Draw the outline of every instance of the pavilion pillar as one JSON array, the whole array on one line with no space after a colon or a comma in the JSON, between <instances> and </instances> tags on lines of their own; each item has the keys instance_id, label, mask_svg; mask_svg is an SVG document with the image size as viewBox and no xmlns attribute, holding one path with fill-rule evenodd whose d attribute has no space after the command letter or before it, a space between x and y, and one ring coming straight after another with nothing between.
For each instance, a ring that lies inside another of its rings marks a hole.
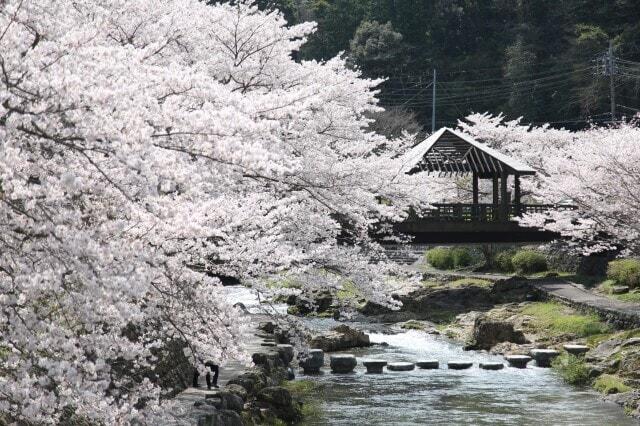
<instances>
[{"instance_id":1,"label":"pavilion pillar","mask_svg":"<svg viewBox=\"0 0 640 426\"><path fill-rule=\"evenodd\" d=\"M520 177L518 174L514 174L514 196L515 212L516 216L520 216L521 214L521 196Z\"/></svg>"},{"instance_id":2,"label":"pavilion pillar","mask_svg":"<svg viewBox=\"0 0 640 426\"><path fill-rule=\"evenodd\" d=\"M508 198L507 189L508 174L502 171L500 182L500 220L505 222L509 220L509 202Z\"/></svg>"},{"instance_id":3,"label":"pavilion pillar","mask_svg":"<svg viewBox=\"0 0 640 426\"><path fill-rule=\"evenodd\" d=\"M480 215L479 196L479 178L477 173L473 171L472 178L472 190L473 194L472 209L472 215L474 220L478 219Z\"/></svg>"},{"instance_id":4,"label":"pavilion pillar","mask_svg":"<svg viewBox=\"0 0 640 426\"><path fill-rule=\"evenodd\" d=\"M494 220L498 220L498 213L497 215L499 203L499 189L498 176L494 175L493 178L493 188L492 192L493 198L493 216Z\"/></svg>"},{"instance_id":5,"label":"pavilion pillar","mask_svg":"<svg viewBox=\"0 0 640 426\"><path fill-rule=\"evenodd\" d=\"M474 172L472 178L473 198L473 204L478 204L479 202L479 179L478 174Z\"/></svg>"}]
</instances>

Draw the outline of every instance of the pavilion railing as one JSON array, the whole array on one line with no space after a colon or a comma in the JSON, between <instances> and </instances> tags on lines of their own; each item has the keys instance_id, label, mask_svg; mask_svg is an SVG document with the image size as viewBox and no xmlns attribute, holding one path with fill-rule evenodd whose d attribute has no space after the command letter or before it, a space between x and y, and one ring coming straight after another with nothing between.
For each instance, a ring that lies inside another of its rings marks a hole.
<instances>
[{"instance_id":1,"label":"pavilion railing","mask_svg":"<svg viewBox=\"0 0 640 426\"><path fill-rule=\"evenodd\" d=\"M459 204L439 203L437 204L432 204L432 208L427 210L423 211L421 217L414 213L412 213L406 222L433 221L441 221L488 222L500 220L500 212L501 206L492 204ZM574 209L572 205L556 204L508 204L508 215L510 219L529 213L542 213L553 210L567 210Z\"/></svg>"}]
</instances>

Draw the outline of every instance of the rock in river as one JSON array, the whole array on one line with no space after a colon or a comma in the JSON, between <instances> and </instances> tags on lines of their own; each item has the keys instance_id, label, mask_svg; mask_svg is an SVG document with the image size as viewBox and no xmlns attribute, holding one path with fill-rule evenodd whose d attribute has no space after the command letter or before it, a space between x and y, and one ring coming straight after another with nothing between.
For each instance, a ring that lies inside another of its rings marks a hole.
<instances>
[{"instance_id":1,"label":"rock in river","mask_svg":"<svg viewBox=\"0 0 640 426\"><path fill-rule=\"evenodd\" d=\"M346 325L340 325L328 333L316 336L310 341L310 347L317 349L321 349L327 352L332 352L350 349L360 347L366 347L371 346L369 336L362 331L351 328Z\"/></svg>"},{"instance_id":2,"label":"rock in river","mask_svg":"<svg viewBox=\"0 0 640 426\"><path fill-rule=\"evenodd\" d=\"M315 374L319 373L320 369L324 364L324 352L320 349L311 349L307 357L300 361L299 365L303 369L305 374Z\"/></svg>"},{"instance_id":3,"label":"rock in river","mask_svg":"<svg viewBox=\"0 0 640 426\"><path fill-rule=\"evenodd\" d=\"M455 370L459 370L471 368L473 364L473 362L467 361L449 361L447 364L449 369Z\"/></svg>"},{"instance_id":4,"label":"rock in river","mask_svg":"<svg viewBox=\"0 0 640 426\"><path fill-rule=\"evenodd\" d=\"M416 362L416 366L421 369L438 369L439 367L439 361L437 360L422 360Z\"/></svg>"},{"instance_id":5,"label":"rock in river","mask_svg":"<svg viewBox=\"0 0 640 426\"><path fill-rule=\"evenodd\" d=\"M380 374L383 372L383 368L387 365L387 361L381 360L373 360L369 359L367 360L363 360L362 363L366 368L367 369L367 373L372 374Z\"/></svg>"},{"instance_id":6,"label":"rock in river","mask_svg":"<svg viewBox=\"0 0 640 426\"><path fill-rule=\"evenodd\" d=\"M386 368L390 371L409 371L414 370L415 366L415 364L407 362L398 362L394 363L389 363Z\"/></svg>"},{"instance_id":7,"label":"rock in river","mask_svg":"<svg viewBox=\"0 0 640 426\"><path fill-rule=\"evenodd\" d=\"M344 374L352 372L356 365L357 365L357 361L354 355L348 354L343 354L339 355L332 355L330 358L330 366L333 373Z\"/></svg>"},{"instance_id":8,"label":"rock in river","mask_svg":"<svg viewBox=\"0 0 640 426\"><path fill-rule=\"evenodd\" d=\"M537 366L542 367L550 367L552 360L560 354L559 351L551 349L534 349L530 351L532 357L536 362Z\"/></svg>"},{"instance_id":9,"label":"rock in river","mask_svg":"<svg viewBox=\"0 0 640 426\"><path fill-rule=\"evenodd\" d=\"M532 360L532 357L525 355L508 355L504 357L508 362L511 367L518 368L526 368L527 364Z\"/></svg>"}]
</instances>

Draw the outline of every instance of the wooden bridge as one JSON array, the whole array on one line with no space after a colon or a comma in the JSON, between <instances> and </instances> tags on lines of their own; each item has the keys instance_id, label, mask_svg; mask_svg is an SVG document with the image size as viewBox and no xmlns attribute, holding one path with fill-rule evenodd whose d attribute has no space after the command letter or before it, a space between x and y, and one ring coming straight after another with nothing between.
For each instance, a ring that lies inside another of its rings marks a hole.
<instances>
[{"instance_id":1,"label":"wooden bridge","mask_svg":"<svg viewBox=\"0 0 640 426\"><path fill-rule=\"evenodd\" d=\"M433 173L439 176L461 176L470 174L472 178L472 203L437 203L419 214L412 213L405 222L396 226L396 231L414 236L416 242L480 242L545 241L556 238L557 234L541 231L537 229L520 227L514 219L528 213L542 213L552 210L574 209L572 205L558 204L525 204L521 202L522 196L520 181L521 176L531 176L537 174L534 169L487 146L462 133L444 127L413 148L403 157L405 164L403 171L408 174L425 173L429 175ZM480 202L479 180L492 180L492 202Z\"/></svg>"}]
</instances>

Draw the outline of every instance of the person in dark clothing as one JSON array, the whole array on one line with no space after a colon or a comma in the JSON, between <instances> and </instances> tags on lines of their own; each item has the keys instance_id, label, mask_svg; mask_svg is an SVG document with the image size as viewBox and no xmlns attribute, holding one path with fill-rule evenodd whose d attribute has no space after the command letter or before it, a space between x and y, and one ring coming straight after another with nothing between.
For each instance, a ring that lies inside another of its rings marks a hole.
<instances>
[{"instance_id":1,"label":"person in dark clothing","mask_svg":"<svg viewBox=\"0 0 640 426\"><path fill-rule=\"evenodd\" d=\"M211 389L212 386L216 388L218 388L218 384L217 384L219 373L219 366L215 364L211 361L207 361L204 366L207 367L213 372L213 378L211 378L211 376L210 371L207 371L205 378L206 378L207 388Z\"/></svg>"},{"instance_id":2,"label":"person in dark clothing","mask_svg":"<svg viewBox=\"0 0 640 426\"><path fill-rule=\"evenodd\" d=\"M219 375L219 366L210 361L205 362L205 367L207 367L207 372L205 377L208 389L210 390L212 387L217 388L219 387L217 383ZM199 387L198 381L199 373L197 369L194 369L193 383L193 387ZM211 376L211 372L213 372L213 377Z\"/></svg>"}]
</instances>

